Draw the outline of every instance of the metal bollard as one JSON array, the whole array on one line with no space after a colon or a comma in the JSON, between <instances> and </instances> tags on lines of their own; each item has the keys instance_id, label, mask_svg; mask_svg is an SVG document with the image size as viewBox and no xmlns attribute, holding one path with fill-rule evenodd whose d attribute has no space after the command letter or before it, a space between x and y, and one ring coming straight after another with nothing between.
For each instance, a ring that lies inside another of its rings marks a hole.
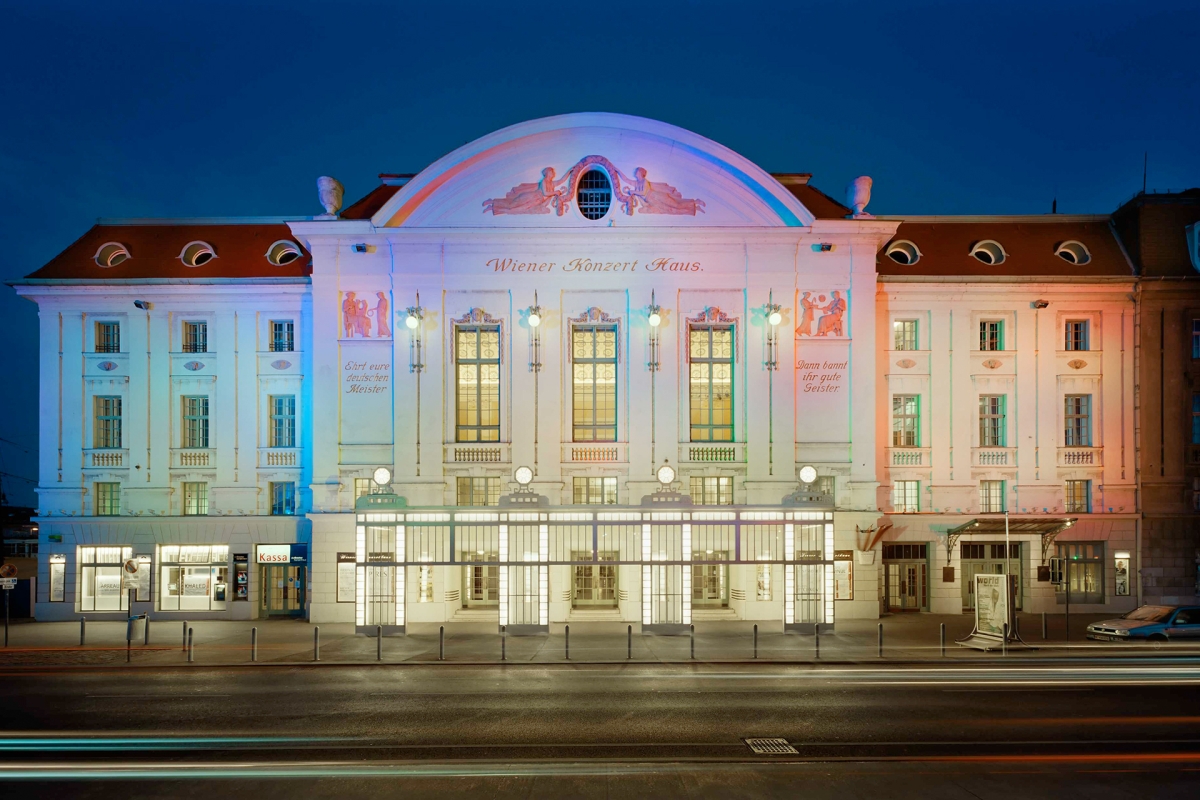
<instances>
[{"instance_id":1,"label":"metal bollard","mask_svg":"<svg viewBox=\"0 0 1200 800\"><path fill-rule=\"evenodd\" d=\"M144 623L144 646L148 646L150 639L149 635L150 631L150 626L149 611L143 615Z\"/></svg>"},{"instance_id":2,"label":"metal bollard","mask_svg":"<svg viewBox=\"0 0 1200 800\"><path fill-rule=\"evenodd\" d=\"M1009 627L1007 622L1002 624L1002 632L1003 636L1002 641L1002 656L1007 656L1007 647L1008 643Z\"/></svg>"},{"instance_id":3,"label":"metal bollard","mask_svg":"<svg viewBox=\"0 0 1200 800\"><path fill-rule=\"evenodd\" d=\"M820 657L820 637L819 628L814 624L814 656L817 661Z\"/></svg>"},{"instance_id":4,"label":"metal bollard","mask_svg":"<svg viewBox=\"0 0 1200 800\"><path fill-rule=\"evenodd\" d=\"M257 662L258 658L258 650L257 627L252 627L251 632L251 662Z\"/></svg>"},{"instance_id":5,"label":"metal bollard","mask_svg":"<svg viewBox=\"0 0 1200 800\"><path fill-rule=\"evenodd\" d=\"M86 629L86 617L80 617L80 647L85 647Z\"/></svg>"},{"instance_id":6,"label":"metal bollard","mask_svg":"<svg viewBox=\"0 0 1200 800\"><path fill-rule=\"evenodd\" d=\"M313 652L314 653L313 658L314 662L320 662L320 649L319 626L315 626L314 629Z\"/></svg>"},{"instance_id":7,"label":"metal bollard","mask_svg":"<svg viewBox=\"0 0 1200 800\"><path fill-rule=\"evenodd\" d=\"M883 658L884 638L883 623L881 621L878 625L878 657Z\"/></svg>"},{"instance_id":8,"label":"metal bollard","mask_svg":"<svg viewBox=\"0 0 1200 800\"><path fill-rule=\"evenodd\" d=\"M1047 619L1047 615L1044 610L1041 615L1042 621L1042 639L1045 640L1048 638Z\"/></svg>"},{"instance_id":9,"label":"metal bollard","mask_svg":"<svg viewBox=\"0 0 1200 800\"><path fill-rule=\"evenodd\" d=\"M695 650L694 623L690 627L690 655L691 659L695 660Z\"/></svg>"},{"instance_id":10,"label":"metal bollard","mask_svg":"<svg viewBox=\"0 0 1200 800\"><path fill-rule=\"evenodd\" d=\"M754 623L753 630L753 658L757 660L758 654L758 625Z\"/></svg>"},{"instance_id":11,"label":"metal bollard","mask_svg":"<svg viewBox=\"0 0 1200 800\"><path fill-rule=\"evenodd\" d=\"M945 623L940 623L940 653L943 658L946 656L946 627Z\"/></svg>"},{"instance_id":12,"label":"metal bollard","mask_svg":"<svg viewBox=\"0 0 1200 800\"><path fill-rule=\"evenodd\" d=\"M569 625L565 625L565 659L570 661L569 648Z\"/></svg>"},{"instance_id":13,"label":"metal bollard","mask_svg":"<svg viewBox=\"0 0 1200 800\"><path fill-rule=\"evenodd\" d=\"M382 661L382 626L377 626L377 661Z\"/></svg>"},{"instance_id":14,"label":"metal bollard","mask_svg":"<svg viewBox=\"0 0 1200 800\"><path fill-rule=\"evenodd\" d=\"M444 625L439 627L439 661L444 660Z\"/></svg>"},{"instance_id":15,"label":"metal bollard","mask_svg":"<svg viewBox=\"0 0 1200 800\"><path fill-rule=\"evenodd\" d=\"M627 625L627 659L632 659L632 625Z\"/></svg>"},{"instance_id":16,"label":"metal bollard","mask_svg":"<svg viewBox=\"0 0 1200 800\"><path fill-rule=\"evenodd\" d=\"M127 647L126 646L127 663L129 663L131 659L131 643L132 629L134 618L130 617L127 621L126 641Z\"/></svg>"},{"instance_id":17,"label":"metal bollard","mask_svg":"<svg viewBox=\"0 0 1200 800\"><path fill-rule=\"evenodd\" d=\"M182 649L187 650L187 645L188 621L184 620L182 623Z\"/></svg>"},{"instance_id":18,"label":"metal bollard","mask_svg":"<svg viewBox=\"0 0 1200 800\"><path fill-rule=\"evenodd\" d=\"M501 660L504 661L506 660L506 626L501 626Z\"/></svg>"},{"instance_id":19,"label":"metal bollard","mask_svg":"<svg viewBox=\"0 0 1200 800\"><path fill-rule=\"evenodd\" d=\"M194 661L194 633L193 629L189 627L187 633L187 661L190 663Z\"/></svg>"}]
</instances>

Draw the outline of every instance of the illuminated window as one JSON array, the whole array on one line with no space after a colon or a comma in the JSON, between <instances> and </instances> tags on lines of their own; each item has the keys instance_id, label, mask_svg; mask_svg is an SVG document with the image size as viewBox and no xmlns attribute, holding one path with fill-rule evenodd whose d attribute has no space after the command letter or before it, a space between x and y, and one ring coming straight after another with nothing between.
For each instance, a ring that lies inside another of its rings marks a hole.
<instances>
[{"instance_id":1,"label":"illuminated window","mask_svg":"<svg viewBox=\"0 0 1200 800\"><path fill-rule=\"evenodd\" d=\"M294 350L294 324L292 320L275 320L271 322L271 351L276 352L290 352Z\"/></svg>"},{"instance_id":2,"label":"illuminated window","mask_svg":"<svg viewBox=\"0 0 1200 800\"><path fill-rule=\"evenodd\" d=\"M94 396L93 447L97 449L117 449L122 447L122 399L118 396Z\"/></svg>"},{"instance_id":3,"label":"illuminated window","mask_svg":"<svg viewBox=\"0 0 1200 800\"><path fill-rule=\"evenodd\" d=\"M1090 417L1091 395L1065 395L1065 446L1091 447L1090 427Z\"/></svg>"},{"instance_id":4,"label":"illuminated window","mask_svg":"<svg viewBox=\"0 0 1200 800\"><path fill-rule=\"evenodd\" d=\"M734 441L733 405L733 353L734 331L731 326L693 326L689 331L690 440L694 442L723 441Z\"/></svg>"},{"instance_id":5,"label":"illuminated window","mask_svg":"<svg viewBox=\"0 0 1200 800\"><path fill-rule=\"evenodd\" d=\"M577 204L582 215L589 220L599 220L607 214L611 206L612 196L612 189L608 176L600 169L590 169L582 175L579 181L577 191Z\"/></svg>"},{"instance_id":6,"label":"illuminated window","mask_svg":"<svg viewBox=\"0 0 1200 800\"><path fill-rule=\"evenodd\" d=\"M700 505L733 505L733 478L729 476L692 476L690 480L691 496L694 503Z\"/></svg>"},{"instance_id":7,"label":"illuminated window","mask_svg":"<svg viewBox=\"0 0 1200 800\"><path fill-rule=\"evenodd\" d=\"M979 447L1004 447L1006 431L1005 418L1005 395L979 395Z\"/></svg>"},{"instance_id":8,"label":"illuminated window","mask_svg":"<svg viewBox=\"0 0 1200 800\"><path fill-rule=\"evenodd\" d=\"M500 479L496 477L458 477L456 482L457 490L457 506L493 506L498 505L500 493Z\"/></svg>"},{"instance_id":9,"label":"illuminated window","mask_svg":"<svg viewBox=\"0 0 1200 800\"><path fill-rule=\"evenodd\" d=\"M455 330L455 357L457 378L456 442L498 442L500 438L500 330L498 326L458 326Z\"/></svg>"},{"instance_id":10,"label":"illuminated window","mask_svg":"<svg viewBox=\"0 0 1200 800\"><path fill-rule=\"evenodd\" d=\"M893 434L892 443L893 447L920 447L919 424L919 395L893 395Z\"/></svg>"},{"instance_id":11,"label":"illuminated window","mask_svg":"<svg viewBox=\"0 0 1200 800\"><path fill-rule=\"evenodd\" d=\"M1080 321L1069 321L1066 323L1065 336L1065 349L1069 351L1085 351L1089 350L1089 323L1085 320Z\"/></svg>"},{"instance_id":12,"label":"illuminated window","mask_svg":"<svg viewBox=\"0 0 1200 800\"><path fill-rule=\"evenodd\" d=\"M980 482L979 489L979 497L980 513L996 513L1005 511L1005 480L985 480Z\"/></svg>"},{"instance_id":13,"label":"illuminated window","mask_svg":"<svg viewBox=\"0 0 1200 800\"><path fill-rule=\"evenodd\" d=\"M756 600L761 601L770 601L772 598L772 588L771 573L773 564L758 564L756 570Z\"/></svg>"},{"instance_id":14,"label":"illuminated window","mask_svg":"<svg viewBox=\"0 0 1200 800\"><path fill-rule=\"evenodd\" d=\"M433 566L423 565L419 567L417 587L417 602L422 603L428 603L433 602Z\"/></svg>"},{"instance_id":15,"label":"illuminated window","mask_svg":"<svg viewBox=\"0 0 1200 800\"><path fill-rule=\"evenodd\" d=\"M617 504L617 477L573 477L573 503L578 505L587 504Z\"/></svg>"},{"instance_id":16,"label":"illuminated window","mask_svg":"<svg viewBox=\"0 0 1200 800\"><path fill-rule=\"evenodd\" d=\"M159 608L163 611L198 611L223 610L231 599L228 585L229 571L229 545L159 545Z\"/></svg>"},{"instance_id":17,"label":"illuminated window","mask_svg":"<svg viewBox=\"0 0 1200 800\"><path fill-rule=\"evenodd\" d=\"M612 325L583 325L572 328L573 416L573 437L575 442L612 442L617 440L617 327Z\"/></svg>"},{"instance_id":18,"label":"illuminated window","mask_svg":"<svg viewBox=\"0 0 1200 800\"><path fill-rule=\"evenodd\" d=\"M204 482L183 482L184 515L208 515L208 484Z\"/></svg>"},{"instance_id":19,"label":"illuminated window","mask_svg":"<svg viewBox=\"0 0 1200 800\"><path fill-rule=\"evenodd\" d=\"M121 572L124 562L132 558L132 546L84 546L77 549L80 583L78 592L81 611L115 611L128 609L128 593L122 590ZM138 600L147 599L139 596Z\"/></svg>"},{"instance_id":20,"label":"illuminated window","mask_svg":"<svg viewBox=\"0 0 1200 800\"><path fill-rule=\"evenodd\" d=\"M1066 513L1091 513L1091 480L1067 480L1065 486L1064 499Z\"/></svg>"},{"instance_id":21,"label":"illuminated window","mask_svg":"<svg viewBox=\"0 0 1200 800\"><path fill-rule=\"evenodd\" d=\"M182 404L182 435L181 448L209 448L209 401L207 396L185 396L181 398Z\"/></svg>"},{"instance_id":22,"label":"illuminated window","mask_svg":"<svg viewBox=\"0 0 1200 800\"><path fill-rule=\"evenodd\" d=\"M831 496L835 496L835 476L828 475L818 477L813 485L815 491L819 493Z\"/></svg>"},{"instance_id":23,"label":"illuminated window","mask_svg":"<svg viewBox=\"0 0 1200 800\"><path fill-rule=\"evenodd\" d=\"M296 486L294 482L270 482L269 487L271 502L271 515L294 515L296 511Z\"/></svg>"},{"instance_id":24,"label":"illuminated window","mask_svg":"<svg viewBox=\"0 0 1200 800\"><path fill-rule=\"evenodd\" d=\"M355 500L370 493L372 481L370 478L355 478L353 486L354 488L354 496Z\"/></svg>"},{"instance_id":25,"label":"illuminated window","mask_svg":"<svg viewBox=\"0 0 1200 800\"><path fill-rule=\"evenodd\" d=\"M112 322L95 322L95 335L94 350L98 353L120 353L120 322L110 321Z\"/></svg>"},{"instance_id":26,"label":"illuminated window","mask_svg":"<svg viewBox=\"0 0 1200 800\"><path fill-rule=\"evenodd\" d=\"M207 322L183 322L183 352L188 353L203 353L207 352Z\"/></svg>"},{"instance_id":27,"label":"illuminated window","mask_svg":"<svg viewBox=\"0 0 1200 800\"><path fill-rule=\"evenodd\" d=\"M269 397L270 417L269 440L269 446L278 448L287 447L295 447L296 421L295 399L294 395L275 395Z\"/></svg>"},{"instance_id":28,"label":"illuminated window","mask_svg":"<svg viewBox=\"0 0 1200 800\"><path fill-rule=\"evenodd\" d=\"M892 494L892 502L893 510L897 513L915 513L919 511L919 481L911 480L893 481Z\"/></svg>"},{"instance_id":29,"label":"illuminated window","mask_svg":"<svg viewBox=\"0 0 1200 800\"><path fill-rule=\"evenodd\" d=\"M895 320L893 323L894 345L894 349L900 351L918 350L917 335L917 320Z\"/></svg>"},{"instance_id":30,"label":"illuminated window","mask_svg":"<svg viewBox=\"0 0 1200 800\"><path fill-rule=\"evenodd\" d=\"M96 482L94 486L94 516L119 516L121 512L120 501L121 485L117 482Z\"/></svg>"},{"instance_id":31,"label":"illuminated window","mask_svg":"<svg viewBox=\"0 0 1200 800\"><path fill-rule=\"evenodd\" d=\"M982 351L1000 351L1004 350L1003 332L1003 322L998 320L987 320L979 322L980 334L980 345L979 349Z\"/></svg>"}]
</instances>

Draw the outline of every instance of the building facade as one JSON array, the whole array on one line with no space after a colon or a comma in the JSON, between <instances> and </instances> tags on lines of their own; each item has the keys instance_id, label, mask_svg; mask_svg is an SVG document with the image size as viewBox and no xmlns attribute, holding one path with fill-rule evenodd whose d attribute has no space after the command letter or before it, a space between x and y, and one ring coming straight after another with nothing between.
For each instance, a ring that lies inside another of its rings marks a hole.
<instances>
[{"instance_id":1,"label":"building facade","mask_svg":"<svg viewBox=\"0 0 1200 800\"><path fill-rule=\"evenodd\" d=\"M898 610L954 612L971 607L970 577L978 571L1018 573L1022 609L1054 611L1067 585L1083 609L1124 610L1137 602L1140 535L1135 402L1137 275L1107 217L876 218L867 213L870 179L856 179L844 205L816 190L804 174L771 175L721 145L664 123L613 114L574 114L515 125L461 147L414 176L383 176L380 187L344 209L337 181L318 181L325 213L311 218L102 223L15 288L40 306L42 356L38 618L127 612L130 569L151 576L133 581L135 608L156 614L242 618L286 614L401 633L453 625L537 631L568 623L617 624L670 633L692 624L768 622L802 632Z\"/></svg>"}]
</instances>

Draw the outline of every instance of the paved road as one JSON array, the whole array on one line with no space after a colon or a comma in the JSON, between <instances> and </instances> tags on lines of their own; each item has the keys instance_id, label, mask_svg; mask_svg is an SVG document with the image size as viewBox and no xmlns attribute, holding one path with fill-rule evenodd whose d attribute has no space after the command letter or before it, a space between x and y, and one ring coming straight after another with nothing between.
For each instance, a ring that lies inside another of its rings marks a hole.
<instances>
[{"instance_id":1,"label":"paved road","mask_svg":"<svg viewBox=\"0 0 1200 800\"><path fill-rule=\"evenodd\" d=\"M911 669L636 665L632 666L256 668L0 672L0 706L7 738L0 740L0 778L25 778L27 791L62 794L51 780L90 779L70 787L97 796L211 796L217 788L262 796L358 796L402 787L409 797L471 791L493 796L793 796L803 786L805 796L948 797L1016 796L1195 797L1200 786L1200 665L1175 661L1165 664L916 668ZM784 736L800 753L786 758L753 756L742 737Z\"/></svg>"}]
</instances>

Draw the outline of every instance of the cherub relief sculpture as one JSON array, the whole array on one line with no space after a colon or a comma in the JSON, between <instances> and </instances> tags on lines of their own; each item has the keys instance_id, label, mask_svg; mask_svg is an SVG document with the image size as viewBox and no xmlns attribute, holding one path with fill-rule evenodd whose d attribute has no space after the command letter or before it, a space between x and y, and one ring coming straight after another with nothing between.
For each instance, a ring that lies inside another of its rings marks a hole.
<instances>
[{"instance_id":1,"label":"cherub relief sculpture","mask_svg":"<svg viewBox=\"0 0 1200 800\"><path fill-rule=\"evenodd\" d=\"M389 303L385 292L376 292L378 300L374 309L370 309L367 300L356 298L356 292L346 292L342 304L342 324L345 338L371 338L372 318L376 320L377 333L375 338L391 338L391 332L388 317Z\"/></svg>"},{"instance_id":2,"label":"cherub relief sculpture","mask_svg":"<svg viewBox=\"0 0 1200 800\"><path fill-rule=\"evenodd\" d=\"M495 214L547 214L553 212L561 217L570 206L578 179L592 166L601 166L612 181L613 196L625 214L631 216L637 211L644 214L694 215L705 210L704 200L686 198L674 187L664 182L649 181L645 167L636 168L632 179L603 156L591 155L581 159L560 181L553 167L543 168L541 180L536 183L521 183L514 187L502 198L483 200L483 212Z\"/></svg>"},{"instance_id":3,"label":"cherub relief sculpture","mask_svg":"<svg viewBox=\"0 0 1200 800\"><path fill-rule=\"evenodd\" d=\"M843 319L846 308L846 302L839 290L833 290L828 305L823 305L827 299L824 294L817 295L815 300L811 291L803 291L800 303L802 314L795 332L797 338L804 336L844 336ZM815 334L811 328L815 320L818 325ZM817 318L817 312L821 312L821 316Z\"/></svg>"}]
</instances>

